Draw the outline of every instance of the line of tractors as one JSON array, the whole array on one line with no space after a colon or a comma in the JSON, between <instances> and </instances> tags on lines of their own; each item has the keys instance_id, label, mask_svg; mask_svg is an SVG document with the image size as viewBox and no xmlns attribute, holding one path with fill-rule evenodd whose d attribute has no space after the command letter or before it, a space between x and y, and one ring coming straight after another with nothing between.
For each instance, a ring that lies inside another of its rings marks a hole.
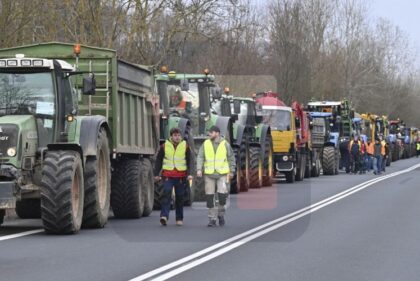
<instances>
[{"instance_id":1,"label":"line of tractors","mask_svg":"<svg viewBox=\"0 0 420 281\"><path fill-rule=\"evenodd\" d=\"M389 162L415 155L416 129L408 127L400 120L390 121L384 116L355 113L349 101L311 101L305 106L294 101L289 107L276 93L268 92L257 93L248 98L234 97L228 88L222 89L207 69L201 74L176 73L164 67L157 71L152 67L121 61L114 50L54 42L4 49L0 50L0 225L8 209L14 209L19 218L41 218L46 232L56 234L76 233L82 228L102 228L107 222L110 210L116 218L137 218L150 215L153 209L158 209L161 186L153 180L154 157L158 148L169 136L170 128L178 127L191 148L196 153L206 138L208 129L214 125L219 126L222 135L232 144L237 163L237 169L231 183L231 193L245 192L252 188L271 186L274 178L283 175L288 183L322 175L337 175L340 169L348 170L348 145L353 134L365 135L373 139L381 135L389 143L390 151ZM204 199L204 188L201 178L193 178L185 197L185 206Z\"/></svg>"}]
</instances>

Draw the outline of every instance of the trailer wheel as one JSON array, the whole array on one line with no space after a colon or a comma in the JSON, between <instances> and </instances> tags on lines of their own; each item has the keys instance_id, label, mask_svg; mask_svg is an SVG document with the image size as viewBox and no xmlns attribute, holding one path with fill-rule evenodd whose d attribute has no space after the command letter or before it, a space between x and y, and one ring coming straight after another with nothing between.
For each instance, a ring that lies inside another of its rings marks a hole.
<instances>
[{"instance_id":1,"label":"trailer wheel","mask_svg":"<svg viewBox=\"0 0 420 281\"><path fill-rule=\"evenodd\" d=\"M84 195L84 183L82 163L79 153L72 151L47 151L44 160L42 172L41 191L41 216L45 231L48 233L61 234L66 234L77 233L80 229L82 223Z\"/></svg>"},{"instance_id":2,"label":"trailer wheel","mask_svg":"<svg viewBox=\"0 0 420 281\"><path fill-rule=\"evenodd\" d=\"M262 162L260 154L261 150L259 147L251 147L249 148L250 154L250 188L261 188L262 186Z\"/></svg>"},{"instance_id":3,"label":"trailer wheel","mask_svg":"<svg viewBox=\"0 0 420 281\"><path fill-rule=\"evenodd\" d=\"M144 205L142 216L146 217L150 215L152 213L154 204L154 183L153 166L150 160L150 159L143 158L141 161L142 180L141 189Z\"/></svg>"},{"instance_id":4,"label":"trailer wheel","mask_svg":"<svg viewBox=\"0 0 420 281\"><path fill-rule=\"evenodd\" d=\"M265 142L265 149L263 165L264 171L263 169L263 174L262 185L265 186L272 186L273 172L273 155L272 142L271 137L267 137L266 141Z\"/></svg>"},{"instance_id":5,"label":"trailer wheel","mask_svg":"<svg viewBox=\"0 0 420 281\"><path fill-rule=\"evenodd\" d=\"M142 181L141 162L137 159L128 159L118 162L112 175L111 202L112 209L115 217L120 218L139 218L142 216L144 208L144 202L141 190L142 188Z\"/></svg>"},{"instance_id":6,"label":"trailer wheel","mask_svg":"<svg viewBox=\"0 0 420 281\"><path fill-rule=\"evenodd\" d=\"M322 162L323 174L326 175L334 175L336 174L336 170L338 169L336 161L336 152L335 148L331 146L328 146L323 148L322 158Z\"/></svg>"},{"instance_id":7,"label":"trailer wheel","mask_svg":"<svg viewBox=\"0 0 420 281\"><path fill-rule=\"evenodd\" d=\"M84 175L85 188L84 213L82 227L87 228L99 228L104 227L108 220L110 205L111 179L110 158L109 144L107 134L103 127L98 133L97 150L97 155L93 157L88 157L86 161Z\"/></svg>"},{"instance_id":8,"label":"trailer wheel","mask_svg":"<svg viewBox=\"0 0 420 281\"><path fill-rule=\"evenodd\" d=\"M16 202L16 206L15 211L18 217L22 219L37 219L41 218L41 206L40 199L24 199Z\"/></svg>"}]
</instances>

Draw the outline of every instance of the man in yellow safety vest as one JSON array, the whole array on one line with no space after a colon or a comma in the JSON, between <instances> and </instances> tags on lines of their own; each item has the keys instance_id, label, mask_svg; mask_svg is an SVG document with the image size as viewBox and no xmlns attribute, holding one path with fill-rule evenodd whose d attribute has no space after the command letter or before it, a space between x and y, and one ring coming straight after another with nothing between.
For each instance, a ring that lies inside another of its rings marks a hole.
<instances>
[{"instance_id":1,"label":"man in yellow safety vest","mask_svg":"<svg viewBox=\"0 0 420 281\"><path fill-rule=\"evenodd\" d=\"M211 227L216 226L217 218L220 226L225 225L225 217L224 219L226 201L229 193L228 182L233 176L236 166L234 153L229 143L225 139L220 136L220 129L216 126L212 126L209 131L209 137L200 148L197 158L197 176L200 177L204 176L205 191L209 220L208 226ZM218 205L215 204L215 195L216 191L218 198Z\"/></svg>"},{"instance_id":2,"label":"man in yellow safety vest","mask_svg":"<svg viewBox=\"0 0 420 281\"><path fill-rule=\"evenodd\" d=\"M170 139L165 142L160 148L157 155L154 172L156 181L159 181L163 179L163 193L160 199L161 206L160 223L164 226L166 226L169 216L171 204L172 191L175 187L175 199L176 221L176 225L181 226L183 225L183 215L184 195L187 187L187 180L192 181L192 166L194 162L193 155L185 140L182 140L181 131L177 128L172 128L170 132Z\"/></svg>"}]
</instances>

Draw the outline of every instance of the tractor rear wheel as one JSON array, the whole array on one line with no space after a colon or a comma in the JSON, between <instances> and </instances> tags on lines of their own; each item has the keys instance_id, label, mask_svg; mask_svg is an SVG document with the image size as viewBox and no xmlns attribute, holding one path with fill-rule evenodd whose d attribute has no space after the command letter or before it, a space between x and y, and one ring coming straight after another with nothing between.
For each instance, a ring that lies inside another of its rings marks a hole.
<instances>
[{"instance_id":1,"label":"tractor rear wheel","mask_svg":"<svg viewBox=\"0 0 420 281\"><path fill-rule=\"evenodd\" d=\"M324 147L322 155L322 162L323 174L326 175L335 175L336 173L337 168L336 161L336 151L334 147L328 146L329 147Z\"/></svg>"},{"instance_id":2,"label":"tractor rear wheel","mask_svg":"<svg viewBox=\"0 0 420 281\"><path fill-rule=\"evenodd\" d=\"M252 146L249 148L250 154L250 188L261 188L262 186L262 162L261 157L260 155L261 151L260 147Z\"/></svg>"},{"instance_id":3,"label":"tractor rear wheel","mask_svg":"<svg viewBox=\"0 0 420 281\"><path fill-rule=\"evenodd\" d=\"M110 206L111 178L110 159L110 155L108 138L105 130L103 127L98 134L97 147L97 155L93 157L88 157L86 161L84 175L85 190L84 207L84 213L82 227L89 228L101 228L107 223Z\"/></svg>"},{"instance_id":4,"label":"tractor rear wheel","mask_svg":"<svg viewBox=\"0 0 420 281\"><path fill-rule=\"evenodd\" d=\"M273 155L272 142L271 137L267 137L266 141L265 142L265 150L263 164L263 174L262 185L265 186L272 186L273 174Z\"/></svg>"}]
</instances>

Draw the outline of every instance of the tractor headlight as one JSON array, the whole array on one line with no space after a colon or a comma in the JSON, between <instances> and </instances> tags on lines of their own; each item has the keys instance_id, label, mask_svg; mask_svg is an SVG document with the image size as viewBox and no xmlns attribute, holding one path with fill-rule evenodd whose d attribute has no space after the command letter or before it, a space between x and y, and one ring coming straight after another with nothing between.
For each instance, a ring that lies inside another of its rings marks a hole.
<instances>
[{"instance_id":1,"label":"tractor headlight","mask_svg":"<svg viewBox=\"0 0 420 281\"><path fill-rule=\"evenodd\" d=\"M283 161L288 161L288 159L289 159L287 155L283 156L282 160L283 158Z\"/></svg>"},{"instance_id":2,"label":"tractor headlight","mask_svg":"<svg viewBox=\"0 0 420 281\"><path fill-rule=\"evenodd\" d=\"M13 148L9 148L7 151L7 155L10 157L14 157L16 154L16 148L12 147Z\"/></svg>"}]
</instances>

